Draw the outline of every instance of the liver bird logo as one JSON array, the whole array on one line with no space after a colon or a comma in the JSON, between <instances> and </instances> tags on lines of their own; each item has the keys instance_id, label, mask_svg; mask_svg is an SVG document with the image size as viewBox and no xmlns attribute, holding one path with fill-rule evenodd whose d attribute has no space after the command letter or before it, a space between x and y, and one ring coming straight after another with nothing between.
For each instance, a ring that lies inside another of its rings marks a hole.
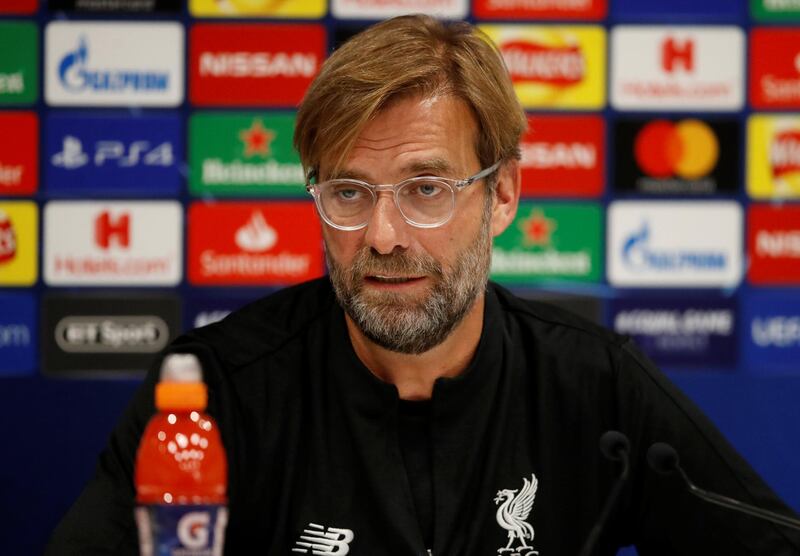
<instances>
[{"instance_id":1,"label":"liver bird logo","mask_svg":"<svg viewBox=\"0 0 800 556\"><path fill-rule=\"evenodd\" d=\"M498 492L494 502L499 505L496 515L497 523L508 532L508 543L506 547L498 549L498 555L515 556L523 556L538 555L538 551L534 550L532 543L534 536L534 530L532 526L527 520L533 505L538 487L538 481L534 473L529 480L523 477L523 487L519 490L502 489ZM530 546L526 540L531 540Z\"/></svg>"}]
</instances>

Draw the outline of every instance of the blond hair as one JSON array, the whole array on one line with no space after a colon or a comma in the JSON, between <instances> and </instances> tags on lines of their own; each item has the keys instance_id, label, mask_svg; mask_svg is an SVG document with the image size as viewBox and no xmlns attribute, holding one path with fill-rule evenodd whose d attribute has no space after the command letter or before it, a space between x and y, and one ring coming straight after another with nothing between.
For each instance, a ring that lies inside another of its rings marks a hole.
<instances>
[{"instance_id":1,"label":"blond hair","mask_svg":"<svg viewBox=\"0 0 800 556\"><path fill-rule=\"evenodd\" d=\"M374 25L350 39L327 59L305 96L298 111L294 142L306 172L318 173L322 155L333 161L333 171L340 169L364 126L389 102L399 97L417 94L425 96L450 94L465 101L474 112L478 126L476 153L483 168L499 160L519 159L519 140L528 123L516 95L499 51L485 34L466 22L443 23L429 16L414 15L397 17Z\"/></svg>"}]
</instances>

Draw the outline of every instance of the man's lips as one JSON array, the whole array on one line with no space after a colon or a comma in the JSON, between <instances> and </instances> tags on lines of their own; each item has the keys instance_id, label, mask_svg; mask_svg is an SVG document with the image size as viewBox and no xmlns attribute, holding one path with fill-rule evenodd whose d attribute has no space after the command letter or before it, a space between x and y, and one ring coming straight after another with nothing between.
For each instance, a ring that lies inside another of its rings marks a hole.
<instances>
[{"instance_id":1,"label":"man's lips","mask_svg":"<svg viewBox=\"0 0 800 556\"><path fill-rule=\"evenodd\" d=\"M424 276L399 276L377 275L370 275L365 277L365 281L373 284L382 285L399 285L416 283L424 279Z\"/></svg>"}]
</instances>

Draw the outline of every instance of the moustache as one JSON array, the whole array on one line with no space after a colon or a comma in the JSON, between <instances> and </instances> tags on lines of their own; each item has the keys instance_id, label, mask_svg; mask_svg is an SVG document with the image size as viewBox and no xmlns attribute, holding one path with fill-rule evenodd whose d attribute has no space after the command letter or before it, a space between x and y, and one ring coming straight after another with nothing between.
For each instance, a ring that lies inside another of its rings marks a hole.
<instances>
[{"instance_id":1,"label":"moustache","mask_svg":"<svg viewBox=\"0 0 800 556\"><path fill-rule=\"evenodd\" d=\"M395 252L385 255L376 252L367 246L359 250L353 260L350 271L352 277L359 279L372 275L398 275L415 276L426 275L436 278L444 276L441 264L432 257L424 254L413 254L401 252Z\"/></svg>"}]
</instances>

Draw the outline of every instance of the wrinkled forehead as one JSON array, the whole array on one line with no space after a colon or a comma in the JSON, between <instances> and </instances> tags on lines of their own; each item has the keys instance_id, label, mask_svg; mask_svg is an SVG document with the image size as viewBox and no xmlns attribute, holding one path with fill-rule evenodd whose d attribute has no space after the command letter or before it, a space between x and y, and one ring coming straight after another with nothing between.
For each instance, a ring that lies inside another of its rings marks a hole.
<instances>
[{"instance_id":1,"label":"wrinkled forehead","mask_svg":"<svg viewBox=\"0 0 800 556\"><path fill-rule=\"evenodd\" d=\"M397 95L375 112L360 129L355 141L349 150L337 149L335 141L331 148L321 154L317 177L325 179L346 177L356 179L364 179L363 172L357 173L359 164L381 164L403 173L428 172L444 175L461 174L468 160L478 160L478 125L474 110L466 101L456 95L435 93L423 95L418 93Z\"/></svg>"}]
</instances>

